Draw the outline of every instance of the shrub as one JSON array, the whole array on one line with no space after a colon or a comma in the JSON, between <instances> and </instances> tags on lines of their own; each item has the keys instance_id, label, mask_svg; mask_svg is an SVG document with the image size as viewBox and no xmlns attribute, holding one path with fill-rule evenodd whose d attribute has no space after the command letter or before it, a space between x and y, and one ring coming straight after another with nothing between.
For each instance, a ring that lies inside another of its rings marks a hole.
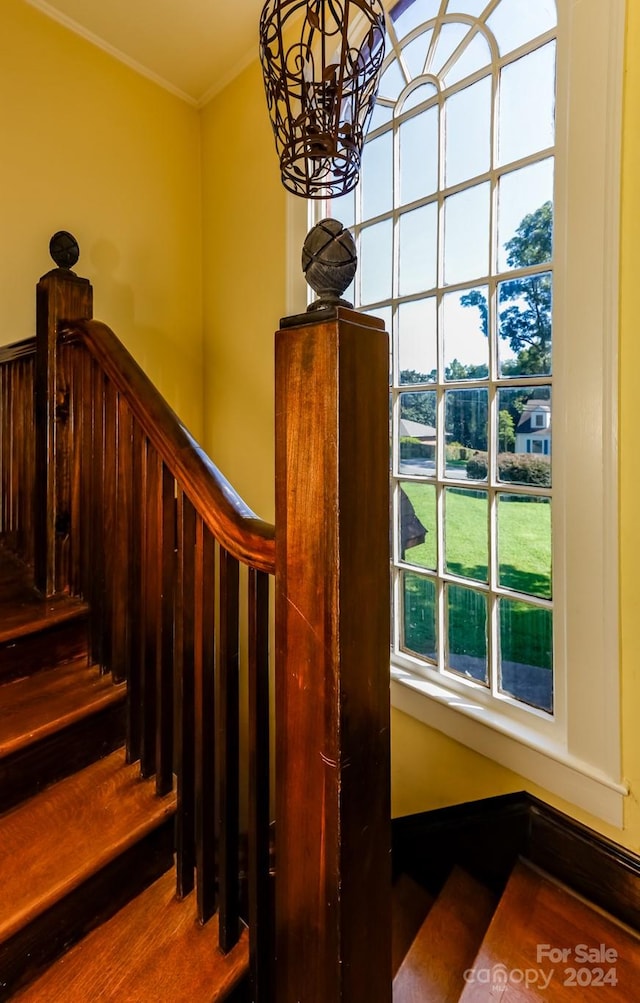
<instances>
[{"instance_id":1,"label":"shrub","mask_svg":"<svg viewBox=\"0 0 640 1003\"><path fill-rule=\"evenodd\" d=\"M430 454L430 447L416 438L408 436L404 436L400 438L400 455L402 459L423 458L429 458Z\"/></svg>"},{"instance_id":2,"label":"shrub","mask_svg":"<svg viewBox=\"0 0 640 1003\"><path fill-rule=\"evenodd\" d=\"M448 462L453 462L462 460L466 460L469 456L470 452L469 448L464 446L459 442L446 443L445 450L445 457Z\"/></svg>"},{"instance_id":3,"label":"shrub","mask_svg":"<svg viewBox=\"0 0 640 1003\"><path fill-rule=\"evenodd\" d=\"M549 458L537 455L520 453L499 453L498 458L498 476L501 481L547 487L551 485L551 469ZM487 452L477 452L469 460L466 465L467 477L474 479L487 479Z\"/></svg>"}]
</instances>

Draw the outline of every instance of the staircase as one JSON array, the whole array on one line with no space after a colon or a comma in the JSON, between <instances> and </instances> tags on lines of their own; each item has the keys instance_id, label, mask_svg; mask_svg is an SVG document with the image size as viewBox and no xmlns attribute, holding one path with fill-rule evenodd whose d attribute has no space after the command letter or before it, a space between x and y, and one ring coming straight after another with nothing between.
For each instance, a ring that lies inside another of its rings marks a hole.
<instances>
[{"instance_id":1,"label":"staircase","mask_svg":"<svg viewBox=\"0 0 640 1003\"><path fill-rule=\"evenodd\" d=\"M12 555L0 550L0 706L3 712L0 745L0 844L4 849L0 862L0 999L77 1001L102 1000L225 1000L241 982L249 966L246 934L226 957L217 949L217 921L199 926L191 896L176 900L174 861L175 792L157 798L154 780L141 780L139 764L127 764L125 756L125 687L89 663L87 643L87 610L83 602L63 596L43 601L29 584L29 573Z\"/></svg>"},{"instance_id":2,"label":"staircase","mask_svg":"<svg viewBox=\"0 0 640 1003\"><path fill-rule=\"evenodd\" d=\"M90 284L61 266L39 281L37 337L0 351L0 1000L142 1003L387 1003L396 1001L583 999L586 986L613 1000L639 1000L640 859L524 794L389 821L387 346L381 323L340 308L328 318L291 318L276 335L276 516L278 533L249 509L198 446L109 328L92 320ZM275 577L275 633L270 632L270 575ZM364 367L371 376L362 395L352 392ZM396 876L391 904L390 827Z\"/></svg>"},{"instance_id":3,"label":"staircase","mask_svg":"<svg viewBox=\"0 0 640 1003\"><path fill-rule=\"evenodd\" d=\"M394 976L393 1003L483 1003L491 999L522 1003L527 1000L577 1001L588 997L587 989L592 989L596 998L627 1003L640 998L640 935L594 907L543 872L521 860L513 869L501 897L459 867L455 868L425 914ZM406 925L411 907L426 893L405 875L401 876L394 920L400 926Z\"/></svg>"},{"instance_id":4,"label":"staircase","mask_svg":"<svg viewBox=\"0 0 640 1003\"><path fill-rule=\"evenodd\" d=\"M86 604L63 595L43 601L31 586L29 572L15 557L0 549L0 702L3 726L0 747L0 845L11 849L0 857L0 999L54 1003L142 1003L247 1000L248 942L246 931L227 956L219 951L217 917L203 926L197 922L192 893L177 899L173 863L176 794L157 797L153 780L140 778L139 764L126 764L124 686L89 663ZM630 1002L640 982L640 938L636 932L528 861L494 841L495 862L484 852L487 824L471 818L469 825L478 835L478 859L474 861L459 833L461 813L438 826L434 839L425 820L399 820L396 856L411 866L417 832L421 834L421 856L440 854L439 840L448 840L462 860L444 874L435 861L399 873L393 888L393 1003L479 1003L493 999L521 1003L529 999L580 1000L590 986L605 1000ZM504 832L509 830L496 815L495 826Z\"/></svg>"},{"instance_id":5,"label":"staircase","mask_svg":"<svg viewBox=\"0 0 640 1003\"><path fill-rule=\"evenodd\" d=\"M393 1003L484 1003L491 1000L524 1003L529 1000L580 1001L591 998L631 1003L640 999L640 871L638 858L524 794L494 799L397 820L394 853L396 863L406 865L393 884L394 967ZM601 906L605 898L613 912ZM549 870L543 869L536 861L544 861Z\"/></svg>"}]
</instances>

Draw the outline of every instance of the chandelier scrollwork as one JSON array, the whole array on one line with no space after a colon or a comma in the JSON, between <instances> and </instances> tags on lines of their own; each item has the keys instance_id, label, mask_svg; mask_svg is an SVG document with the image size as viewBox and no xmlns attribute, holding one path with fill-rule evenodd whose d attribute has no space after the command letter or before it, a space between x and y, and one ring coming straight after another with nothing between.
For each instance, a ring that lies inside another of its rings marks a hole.
<instances>
[{"instance_id":1,"label":"chandelier scrollwork","mask_svg":"<svg viewBox=\"0 0 640 1003\"><path fill-rule=\"evenodd\" d=\"M384 54L385 20L380 0L266 0L260 22L260 53L268 107L285 188L297 195L311 198L338 197L354 188L358 180L363 143L374 106Z\"/></svg>"}]
</instances>

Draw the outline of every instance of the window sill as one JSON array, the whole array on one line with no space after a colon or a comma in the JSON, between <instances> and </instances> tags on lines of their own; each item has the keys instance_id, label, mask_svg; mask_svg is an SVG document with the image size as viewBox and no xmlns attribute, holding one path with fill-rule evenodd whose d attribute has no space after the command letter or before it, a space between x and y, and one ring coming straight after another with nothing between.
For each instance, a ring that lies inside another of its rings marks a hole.
<instances>
[{"instance_id":1,"label":"window sill","mask_svg":"<svg viewBox=\"0 0 640 1003\"><path fill-rule=\"evenodd\" d=\"M532 728L526 736L515 723L497 710L488 709L475 700L472 691L463 697L431 681L416 675L399 666L391 665L391 700L392 706L492 760L519 774L556 795L612 825L622 830L624 798L629 792L627 785L571 754L569 750L535 733Z\"/></svg>"}]
</instances>

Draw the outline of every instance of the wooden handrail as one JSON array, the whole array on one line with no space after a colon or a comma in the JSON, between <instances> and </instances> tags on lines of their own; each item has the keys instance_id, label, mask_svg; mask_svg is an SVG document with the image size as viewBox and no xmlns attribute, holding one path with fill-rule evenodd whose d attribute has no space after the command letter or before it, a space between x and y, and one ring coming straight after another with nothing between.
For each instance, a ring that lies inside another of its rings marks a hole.
<instances>
[{"instance_id":1,"label":"wooden handrail","mask_svg":"<svg viewBox=\"0 0 640 1003\"><path fill-rule=\"evenodd\" d=\"M0 346L0 365L8 363L24 358L35 356L36 348L35 336L11 344Z\"/></svg>"},{"instance_id":2,"label":"wooden handrail","mask_svg":"<svg viewBox=\"0 0 640 1003\"><path fill-rule=\"evenodd\" d=\"M123 395L145 434L163 459L166 466L180 483L207 527L222 546L236 559L257 570L272 574L275 570L275 527L257 516L246 504L198 444L111 329L106 324L96 321L82 321L64 327L61 333L64 340L80 339L114 385L117 392Z\"/></svg>"}]
</instances>

